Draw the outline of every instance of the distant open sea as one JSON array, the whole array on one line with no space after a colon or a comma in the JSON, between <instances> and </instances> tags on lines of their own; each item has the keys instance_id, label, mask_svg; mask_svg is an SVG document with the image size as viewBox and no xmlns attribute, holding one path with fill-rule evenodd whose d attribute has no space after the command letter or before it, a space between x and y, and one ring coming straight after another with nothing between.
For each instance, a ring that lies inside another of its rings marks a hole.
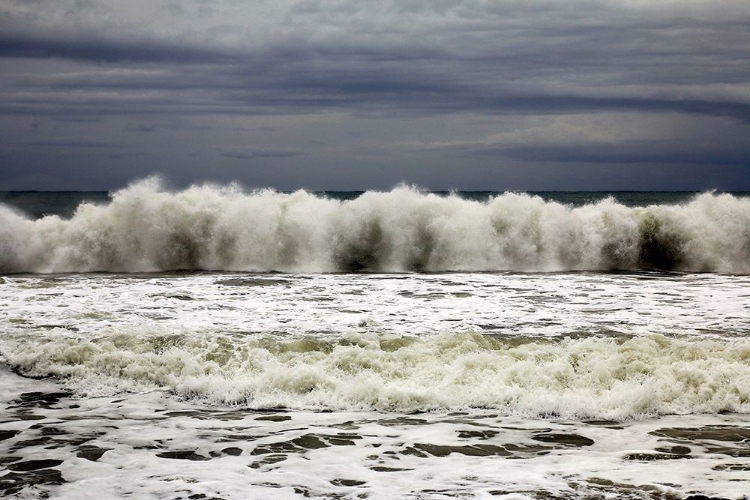
<instances>
[{"instance_id":1,"label":"distant open sea","mask_svg":"<svg viewBox=\"0 0 750 500\"><path fill-rule=\"evenodd\" d=\"M750 193L626 192L425 192L404 186L385 192L280 192L209 185L170 192L148 179L116 192L0 192L0 496L31 498L247 499L320 498L692 499L749 498L750 479Z\"/></svg>"}]
</instances>

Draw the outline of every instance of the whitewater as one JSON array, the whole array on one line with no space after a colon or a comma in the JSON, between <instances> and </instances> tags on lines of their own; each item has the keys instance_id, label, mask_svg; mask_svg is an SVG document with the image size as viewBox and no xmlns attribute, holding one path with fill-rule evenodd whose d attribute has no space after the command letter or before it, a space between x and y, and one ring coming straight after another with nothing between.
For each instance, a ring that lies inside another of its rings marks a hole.
<instances>
[{"instance_id":1,"label":"whitewater","mask_svg":"<svg viewBox=\"0 0 750 500\"><path fill-rule=\"evenodd\" d=\"M0 272L149 272L173 270L320 272L376 271L381 272L628 270L650 269L747 274L750 270L750 199L706 192L686 204L627 207L611 198L579 208L520 193L499 194L484 202L465 199L456 194L445 197L402 186L389 192L367 192L353 200L337 200L301 191L286 194L268 190L247 192L238 186L198 186L174 193L163 189L158 179L147 179L114 193L109 204L83 203L69 220L54 215L32 220L0 204Z\"/></svg>"},{"instance_id":2,"label":"whitewater","mask_svg":"<svg viewBox=\"0 0 750 500\"><path fill-rule=\"evenodd\" d=\"M479 199L463 193L434 194L407 187L346 197L304 192L247 191L238 186L203 185L172 192L152 178L81 204L66 214L59 194L18 193L15 199L50 196L43 213L35 217L10 204L0 206L0 495L25 498L225 498L485 498L528 499L608 498L743 499L750 490L750 199L739 195L710 193L646 203L625 202L615 194L578 205L525 193L492 193Z\"/></svg>"}]
</instances>

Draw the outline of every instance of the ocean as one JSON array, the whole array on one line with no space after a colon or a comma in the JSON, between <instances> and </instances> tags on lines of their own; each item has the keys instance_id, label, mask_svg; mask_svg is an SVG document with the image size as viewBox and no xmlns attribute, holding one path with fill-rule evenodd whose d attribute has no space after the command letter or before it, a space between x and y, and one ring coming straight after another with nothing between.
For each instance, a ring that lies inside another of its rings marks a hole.
<instances>
[{"instance_id":1,"label":"ocean","mask_svg":"<svg viewBox=\"0 0 750 500\"><path fill-rule=\"evenodd\" d=\"M0 472L0 495L23 498L253 499L308 498L700 499L749 498L750 480L750 193L585 193L431 193L405 186L384 192L279 192L209 184L171 192L150 178L116 192L3 192L0 198Z\"/></svg>"}]
</instances>

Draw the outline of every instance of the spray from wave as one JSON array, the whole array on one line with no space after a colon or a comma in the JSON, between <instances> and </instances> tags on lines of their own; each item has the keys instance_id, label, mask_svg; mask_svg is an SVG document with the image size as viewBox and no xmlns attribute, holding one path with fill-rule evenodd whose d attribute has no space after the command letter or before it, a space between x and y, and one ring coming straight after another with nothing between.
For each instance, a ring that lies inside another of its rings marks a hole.
<instances>
[{"instance_id":1,"label":"spray from wave","mask_svg":"<svg viewBox=\"0 0 750 500\"><path fill-rule=\"evenodd\" d=\"M286 194L268 190L247 193L237 186L196 186L176 193L164 190L157 179L147 179L115 193L108 205L81 204L71 219L48 216L34 221L0 205L0 272L144 272L177 270L275 271L292 272L384 271L535 271L656 269L707 272L750 273L750 200L723 194L703 193L687 204L626 207L611 199L575 208L524 194L505 193L480 203L455 196L442 197L402 186L389 192L367 192L354 200L344 201L328 199L302 191Z\"/></svg>"}]
</instances>

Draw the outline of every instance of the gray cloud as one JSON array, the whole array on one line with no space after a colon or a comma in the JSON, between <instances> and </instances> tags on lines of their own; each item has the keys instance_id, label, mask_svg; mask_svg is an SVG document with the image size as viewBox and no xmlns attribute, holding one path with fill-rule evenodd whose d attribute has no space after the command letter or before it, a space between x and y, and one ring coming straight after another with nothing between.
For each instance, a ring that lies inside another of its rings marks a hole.
<instances>
[{"instance_id":1,"label":"gray cloud","mask_svg":"<svg viewBox=\"0 0 750 500\"><path fill-rule=\"evenodd\" d=\"M221 152L221 155L228 158L244 160L248 159L265 158L287 158L301 156L301 152L293 150L263 149L256 149L254 150L227 151Z\"/></svg>"},{"instance_id":2,"label":"gray cloud","mask_svg":"<svg viewBox=\"0 0 750 500\"><path fill-rule=\"evenodd\" d=\"M15 146L20 147L49 148L53 148L57 149L62 148L76 148L91 149L112 148L123 147L119 144L110 142L103 142L99 140L77 139L68 139L66 140L38 140L22 141L15 144Z\"/></svg>"},{"instance_id":3,"label":"gray cloud","mask_svg":"<svg viewBox=\"0 0 750 500\"><path fill-rule=\"evenodd\" d=\"M158 40L149 41L137 40L116 40L92 38L74 38L66 41L43 36L27 36L0 35L0 57L25 58L56 58L111 63L134 62L172 62L183 63L218 62L229 58L219 52L187 47Z\"/></svg>"},{"instance_id":4,"label":"gray cloud","mask_svg":"<svg viewBox=\"0 0 750 500\"><path fill-rule=\"evenodd\" d=\"M720 165L750 165L750 147L716 150L704 145L687 146L681 142L659 141L624 141L617 144L591 144L521 147L512 147L499 152L503 156L522 161L568 163L572 162L605 164L654 163Z\"/></svg>"},{"instance_id":5,"label":"gray cloud","mask_svg":"<svg viewBox=\"0 0 750 500\"><path fill-rule=\"evenodd\" d=\"M54 140L78 150L74 137L100 135L93 142L114 142L116 131L143 132L120 156L140 148L145 163L188 141L193 148L214 151L227 160L295 161L304 149L307 161L356 163L360 151L388 151L394 164L411 165L403 178L431 164L444 148L415 149L395 159L400 141L435 142L466 135L461 157L483 162L490 158L561 164L703 163L709 165L747 165L748 155L742 141L750 124L750 71L745 50L750 44L750 5L740 0L609 2L573 1L441 2L414 0L371 2L341 0L258 2L189 1L175 5L164 2L82 2L43 0L35 2L10 1L0 7L0 59L5 70L0 77L1 140L21 146L17 124L30 117L43 122L28 143ZM496 128L527 128L538 117L615 116L629 113L628 129L638 132L651 116L682 116L664 130L650 131L665 136L614 138L604 144L589 136L572 145L513 142L494 148L480 142ZM685 120L704 125L714 118L730 120L731 140L695 146L695 137L678 131ZM251 123L260 136L249 141L264 146L247 150L241 130ZM169 176L186 164L174 160L151 165ZM326 126L301 130L302 117L316 117ZM68 124L71 133L56 137L55 122ZM223 177L233 178L232 166L216 167ZM370 180L353 168L352 179ZM376 122L385 128L371 131L368 124ZM409 136L392 138L391 128ZM192 155L195 171L201 157Z\"/></svg>"}]
</instances>

